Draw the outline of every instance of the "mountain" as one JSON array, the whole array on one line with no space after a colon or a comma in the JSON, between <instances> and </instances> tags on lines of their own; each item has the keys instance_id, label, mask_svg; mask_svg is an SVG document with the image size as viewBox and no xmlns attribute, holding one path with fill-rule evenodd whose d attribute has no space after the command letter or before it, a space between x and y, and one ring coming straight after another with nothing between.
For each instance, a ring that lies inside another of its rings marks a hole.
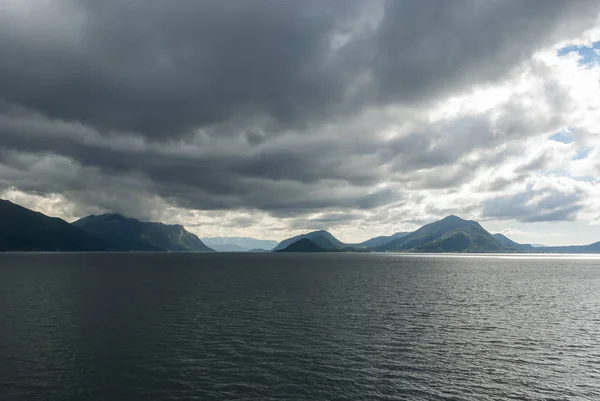
<instances>
[{"instance_id":1,"label":"mountain","mask_svg":"<svg viewBox=\"0 0 600 401\"><path fill-rule=\"evenodd\" d=\"M410 232L399 232L389 236L380 236L372 238L361 243L351 245L352 247L357 248L372 248L382 246L392 241L406 236L412 233Z\"/></svg>"},{"instance_id":2,"label":"mountain","mask_svg":"<svg viewBox=\"0 0 600 401\"><path fill-rule=\"evenodd\" d=\"M496 233L498 234L493 234L493 237L501 243L506 246L510 248L515 248L520 249L527 252L533 252L536 250L535 249L532 245L528 244L520 244L510 239L504 235L500 233Z\"/></svg>"},{"instance_id":3,"label":"mountain","mask_svg":"<svg viewBox=\"0 0 600 401\"><path fill-rule=\"evenodd\" d=\"M277 252L301 252L305 253L322 252L328 252L332 250L324 248L314 242L314 238L312 239L306 238L302 238L281 249L274 251Z\"/></svg>"},{"instance_id":4,"label":"mountain","mask_svg":"<svg viewBox=\"0 0 600 401\"><path fill-rule=\"evenodd\" d=\"M106 242L72 225L61 219L50 217L38 212L33 211L5 200L0 200L0 251L103 251L110 247Z\"/></svg>"},{"instance_id":5,"label":"mountain","mask_svg":"<svg viewBox=\"0 0 600 401\"><path fill-rule=\"evenodd\" d=\"M110 213L97 216L96 215L85 217L73 223L73 226L84 230L106 241L116 250L149 251L184 251L209 252L214 251L205 245L197 236L187 231L180 225L169 225L153 222L143 222L117 214Z\"/></svg>"},{"instance_id":6,"label":"mountain","mask_svg":"<svg viewBox=\"0 0 600 401\"><path fill-rule=\"evenodd\" d=\"M212 245L211 246L212 249L218 252L248 252L249 250L247 249L234 244L230 244L226 243L228 244Z\"/></svg>"},{"instance_id":7,"label":"mountain","mask_svg":"<svg viewBox=\"0 0 600 401\"><path fill-rule=\"evenodd\" d=\"M414 232L382 246L373 248L376 251L402 251L425 252L522 252L521 248L506 244L501 242L494 237L476 222L462 219L456 216L449 216L441 220L425 225Z\"/></svg>"},{"instance_id":8,"label":"mountain","mask_svg":"<svg viewBox=\"0 0 600 401\"><path fill-rule=\"evenodd\" d=\"M106 214L98 216L88 216L70 224L58 218L50 217L4 200L0 200L0 251L95 251L118 250L153 251L186 251L207 252L214 251L181 225L169 225L153 222L143 222L117 214ZM587 245L540 247L528 244L520 244L499 233L492 235L476 222L462 219L456 216L449 216L443 219L426 225L411 233L401 233L373 238L360 244L346 245L324 230L316 231L289 238L276 245L274 251L283 252L329 252L350 251L359 252L380 251L417 252L526 252L549 253L600 253L600 242ZM233 252L267 252L261 247L247 248L226 241L243 241L247 245L253 244L270 246L275 242L244 237L219 237L210 239L222 243L214 246L220 251Z\"/></svg>"},{"instance_id":9,"label":"mountain","mask_svg":"<svg viewBox=\"0 0 600 401\"><path fill-rule=\"evenodd\" d=\"M202 238L202 241L208 246L218 251L218 247L224 245L233 245L243 249L247 251L254 249L261 249L270 250L279 244L275 241L269 240L262 240L249 237L212 237L210 238Z\"/></svg>"},{"instance_id":10,"label":"mountain","mask_svg":"<svg viewBox=\"0 0 600 401\"><path fill-rule=\"evenodd\" d=\"M309 233L296 236L285 240L279 243L273 250L274 251L282 250L301 239L305 238L310 239L317 245L323 248L332 250L345 248L346 245L337 239L331 234L323 229L318 231L314 231Z\"/></svg>"}]
</instances>

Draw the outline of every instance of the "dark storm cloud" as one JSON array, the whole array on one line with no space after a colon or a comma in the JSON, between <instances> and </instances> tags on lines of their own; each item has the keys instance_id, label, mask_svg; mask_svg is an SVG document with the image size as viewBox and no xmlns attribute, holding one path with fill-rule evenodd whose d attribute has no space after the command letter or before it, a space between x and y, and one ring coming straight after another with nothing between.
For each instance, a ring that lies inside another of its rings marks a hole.
<instances>
[{"instance_id":1,"label":"dark storm cloud","mask_svg":"<svg viewBox=\"0 0 600 401\"><path fill-rule=\"evenodd\" d=\"M49 15L72 28L67 34L77 35L77 40L64 41L60 36L54 42L46 43L40 32L15 32L17 23L6 21L0 32L0 51L5 55L0 62L0 91L4 99L61 119L81 121L98 127L137 132L154 137L173 137L193 128L225 120L239 114L267 114L279 121L298 121L311 114L323 112L322 106L338 101L344 86L344 65L329 45L330 36L358 7L350 1L202 1L182 0L175 3L159 0L110 1L56 2L66 14L77 21L61 21L61 15Z\"/></svg>"},{"instance_id":2,"label":"dark storm cloud","mask_svg":"<svg viewBox=\"0 0 600 401\"><path fill-rule=\"evenodd\" d=\"M376 180L376 167L361 173L358 168L353 181L351 171L352 161L335 165L322 152L330 149L333 157L334 148L306 149L305 157L322 155L314 161L315 169L302 169L299 160L295 165L298 171L291 171L287 177L279 172L266 169L262 177L247 172L273 157L278 159L280 150L276 149L274 154L260 154L256 157L242 153L220 154L185 153L181 150L171 153L161 149L144 146L139 150L136 146L120 147L109 141L97 143L93 133L78 125L53 124L32 117L24 124L0 118L0 129L3 133L3 149L0 153L0 164L10 168L10 172L0 171L0 175L22 189L33 193L80 191L92 191L95 185L102 191L118 193L124 189L140 192L142 199L152 192L183 207L195 209L228 209L251 208L266 210L281 216L338 206L351 208L368 209L388 203L398 197L390 190L371 191L369 187L352 187L349 182L363 182L366 176ZM86 197L79 193L76 198L92 203L99 198L96 194ZM281 162L294 165L293 159ZM334 160L338 161L345 155L341 154ZM17 149L24 151L17 155ZM354 166L365 167L359 163Z\"/></svg>"},{"instance_id":3,"label":"dark storm cloud","mask_svg":"<svg viewBox=\"0 0 600 401\"><path fill-rule=\"evenodd\" d=\"M52 117L83 122L100 128L139 132L152 137L171 137L239 115L267 115L279 123L272 129L281 129L290 124L324 118L341 109L362 106L367 99L379 101L425 99L440 92L506 73L507 69L575 22L592 23L594 15L585 8L586 3L545 0L527 1L392 1L388 2L318 1L217 1L110 0L106 1L55 1L46 26L38 21L9 21L10 15L0 19L0 92L4 100L30 108ZM360 74L371 74L370 83L349 100L344 96ZM359 29L361 18L372 13L375 20L380 7L384 13L379 25ZM348 35L344 46L333 46L336 36ZM19 23L38 23L35 29L27 30Z\"/></svg>"},{"instance_id":4,"label":"dark storm cloud","mask_svg":"<svg viewBox=\"0 0 600 401\"><path fill-rule=\"evenodd\" d=\"M468 153L503 140L513 140L516 134L527 129L517 109L492 128L488 115L441 123L387 141L370 134L374 126L332 135L317 133L371 108L397 104L413 106L431 102L445 94L499 78L541 46L591 26L599 3L551 0L361 1L191 1L132 0L82 1L59 0L41 3L33 1L29 10L0 12L0 187L13 186L36 193L53 192L68 194L72 200L115 210L120 202L150 208L142 199L155 194L189 209L261 209L282 217L324 209L370 209L400 200L401 195L391 189L375 189L379 182L419 180L406 188L444 188L466 182L478 170L476 165L463 164L447 168ZM36 155L48 161L33 171L30 161ZM139 202L124 194L139 193Z\"/></svg>"},{"instance_id":5,"label":"dark storm cloud","mask_svg":"<svg viewBox=\"0 0 600 401\"><path fill-rule=\"evenodd\" d=\"M0 127L3 147L30 153L57 154L71 158L83 166L99 168L109 174L121 174L139 172L157 183L179 184L194 187L221 195L239 195L249 191L248 187L260 187L260 183L243 181L247 179L259 178L263 181L295 181L306 184L326 180L341 180L356 184L369 183L377 178L377 159L366 165L358 158L340 163L349 150L344 146L339 146L331 139L315 145L307 144L294 149L280 148L253 153L231 150L226 153L185 153L184 149L178 149L174 152L166 152L162 147L153 147L140 142L141 148L135 146L136 137L130 137L120 145L113 140L106 140L82 125L55 123L33 116L17 119L3 118L0 114Z\"/></svg>"},{"instance_id":6,"label":"dark storm cloud","mask_svg":"<svg viewBox=\"0 0 600 401\"><path fill-rule=\"evenodd\" d=\"M436 92L447 92L461 86L495 78L506 73L508 69L533 52L543 43L551 43L560 34L579 29L573 23L592 24L597 17L598 3L590 1L586 2L554 0L542 1L491 0L487 1L468 0L450 1L437 0L432 2L426 1L391 1L386 3L385 16L376 34L377 51L375 55L374 72L378 79L381 94L391 99L413 99L422 100Z\"/></svg>"}]
</instances>

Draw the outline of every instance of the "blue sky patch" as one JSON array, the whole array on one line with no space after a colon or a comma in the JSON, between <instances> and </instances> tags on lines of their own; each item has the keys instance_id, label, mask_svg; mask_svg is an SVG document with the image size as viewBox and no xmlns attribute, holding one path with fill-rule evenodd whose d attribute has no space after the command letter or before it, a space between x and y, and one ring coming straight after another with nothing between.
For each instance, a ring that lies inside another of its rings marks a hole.
<instances>
[{"instance_id":1,"label":"blue sky patch","mask_svg":"<svg viewBox=\"0 0 600 401\"><path fill-rule=\"evenodd\" d=\"M560 57L564 56L572 52L578 53L580 57L579 62L580 65L596 64L600 64L600 41L592 43L592 46L580 46L572 45L564 47L558 50L557 55Z\"/></svg>"},{"instance_id":2,"label":"blue sky patch","mask_svg":"<svg viewBox=\"0 0 600 401\"><path fill-rule=\"evenodd\" d=\"M573 134L573 129L566 129L568 130L561 131L554 134L549 137L550 140L567 144L571 143L574 141Z\"/></svg>"},{"instance_id":3,"label":"blue sky patch","mask_svg":"<svg viewBox=\"0 0 600 401\"><path fill-rule=\"evenodd\" d=\"M587 158L591 150L590 148L581 148L580 150L579 148L576 154L572 159L573 160L581 160Z\"/></svg>"}]
</instances>

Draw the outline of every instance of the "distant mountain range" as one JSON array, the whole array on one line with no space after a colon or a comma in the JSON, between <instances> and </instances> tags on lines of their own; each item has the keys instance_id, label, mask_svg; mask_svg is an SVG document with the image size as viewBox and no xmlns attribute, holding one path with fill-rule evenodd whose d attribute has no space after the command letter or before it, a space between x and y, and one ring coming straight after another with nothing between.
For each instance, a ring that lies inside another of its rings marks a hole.
<instances>
[{"instance_id":1,"label":"distant mountain range","mask_svg":"<svg viewBox=\"0 0 600 401\"><path fill-rule=\"evenodd\" d=\"M492 234L487 231L477 222L463 219L456 216L449 216L441 220L426 225L411 233L402 232L389 236L383 236L374 238L359 244L343 244L329 233L325 231L317 231L297 236L281 242L278 246L278 250L282 252L323 252L340 251L353 252L362 251L379 252L466 253L600 253L600 242L583 246L553 247L533 246L529 244L520 244L511 240L503 234ZM329 243L334 245L322 245L323 238L327 238ZM301 240L301 244L295 245Z\"/></svg>"},{"instance_id":2,"label":"distant mountain range","mask_svg":"<svg viewBox=\"0 0 600 401\"><path fill-rule=\"evenodd\" d=\"M250 250L239 246L234 244L223 244L221 245L212 245L211 248L212 249L218 252L249 252Z\"/></svg>"},{"instance_id":3,"label":"distant mountain range","mask_svg":"<svg viewBox=\"0 0 600 401\"><path fill-rule=\"evenodd\" d=\"M279 244L275 241L269 240L261 240L248 237L214 237L210 238L202 238L202 241L208 246L218 252L246 252L263 250L261 251L269 251Z\"/></svg>"},{"instance_id":4,"label":"distant mountain range","mask_svg":"<svg viewBox=\"0 0 600 401\"><path fill-rule=\"evenodd\" d=\"M520 244L499 233L491 234L475 221L465 220L453 215L426 225L413 232L401 232L388 236L379 236L357 244L345 244L325 230L315 231L293 237L280 242L242 237L221 237L205 238L207 244L180 225L171 225L155 222L144 222L113 213L85 217L71 224L58 218L50 217L4 200L0 200L0 251L166 251L189 252L267 252L271 249L276 252L415 252L484 253L600 253L600 242L579 246L561 246L547 247L538 245Z\"/></svg>"},{"instance_id":5,"label":"distant mountain range","mask_svg":"<svg viewBox=\"0 0 600 401\"><path fill-rule=\"evenodd\" d=\"M596 242L588 245L578 246L555 246L551 247L535 248L537 252L552 253L578 253L587 254L596 253L600 253L600 242Z\"/></svg>"},{"instance_id":6,"label":"distant mountain range","mask_svg":"<svg viewBox=\"0 0 600 401\"><path fill-rule=\"evenodd\" d=\"M449 216L441 220L426 225L411 233L400 233L387 237L378 237L356 245L346 245L342 243L326 231L318 231L291 238L277 245L284 251L298 248L289 248L300 239L306 239L313 242L317 247L327 250L362 251L366 250L378 252L524 252L523 248L518 244L511 241L504 236L496 238L477 223L473 221L464 220L456 216ZM326 237L333 246L320 243ZM303 247L307 249L316 248L308 246L305 241Z\"/></svg>"}]
</instances>

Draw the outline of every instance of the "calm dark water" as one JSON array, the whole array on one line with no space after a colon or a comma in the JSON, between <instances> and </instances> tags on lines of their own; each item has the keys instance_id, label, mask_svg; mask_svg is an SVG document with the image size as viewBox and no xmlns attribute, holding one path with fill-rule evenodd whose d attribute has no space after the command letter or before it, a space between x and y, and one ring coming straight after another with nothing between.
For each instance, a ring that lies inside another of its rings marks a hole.
<instances>
[{"instance_id":1,"label":"calm dark water","mask_svg":"<svg viewBox=\"0 0 600 401\"><path fill-rule=\"evenodd\" d=\"M299 255L287 254L0 254L0 400L362 400L600 399L600 260L425 257L355 254Z\"/></svg>"}]
</instances>

